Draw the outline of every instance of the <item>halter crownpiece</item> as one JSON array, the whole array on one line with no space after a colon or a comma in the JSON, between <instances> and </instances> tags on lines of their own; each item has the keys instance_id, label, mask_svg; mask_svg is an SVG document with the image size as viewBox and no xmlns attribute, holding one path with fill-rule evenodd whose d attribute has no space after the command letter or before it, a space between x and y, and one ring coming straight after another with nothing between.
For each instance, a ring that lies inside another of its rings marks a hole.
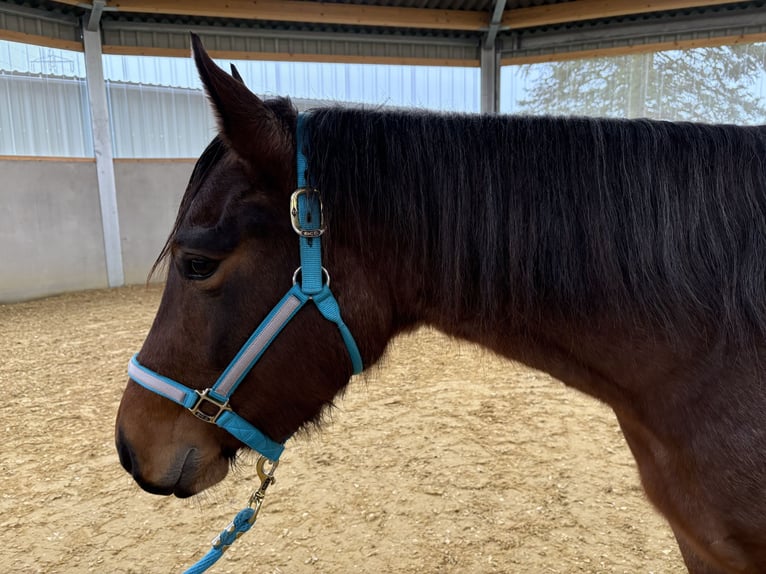
<instances>
[{"instance_id":1,"label":"halter crownpiece","mask_svg":"<svg viewBox=\"0 0 766 574\"><path fill-rule=\"evenodd\" d=\"M136 353L128 364L128 376L143 387L184 407L201 420L221 427L273 464L264 474L264 458L259 459L257 467L261 485L251 497L249 507L240 511L235 519L213 542L213 547L200 561L188 570L187 574L203 572L218 559L229 545L254 524L267 487L274 481L273 473L285 445L275 441L232 410L229 404L231 396L284 327L308 301L313 301L322 316L336 325L347 348L355 375L363 370L363 362L354 338L342 319L337 301L330 290L330 275L322 265L321 252L321 236L324 231L323 209L319 192L307 186L307 161L303 152L306 115L298 114L296 136L296 159L298 187L290 199L290 217L293 228L299 236L301 265L293 275L293 285L255 330L219 377L213 386L202 391L193 389L160 374L140 364Z\"/></svg>"}]
</instances>

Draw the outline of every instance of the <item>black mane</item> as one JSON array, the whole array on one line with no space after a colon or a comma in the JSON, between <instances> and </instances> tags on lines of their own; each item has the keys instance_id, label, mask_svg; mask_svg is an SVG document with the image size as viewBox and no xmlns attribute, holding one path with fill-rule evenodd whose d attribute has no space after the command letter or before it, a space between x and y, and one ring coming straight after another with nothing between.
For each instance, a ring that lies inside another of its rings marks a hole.
<instances>
[{"instance_id":1,"label":"black mane","mask_svg":"<svg viewBox=\"0 0 766 574\"><path fill-rule=\"evenodd\" d=\"M622 318L680 331L703 328L750 336L766 332L766 128L601 119L440 115L426 113L327 109L313 112L309 124L309 169L323 196L332 239L359 244L376 257L394 256L404 268L418 272L400 279L419 282L413 287L436 297L457 318L477 313L487 324L546 316L578 321L596 316Z\"/></svg>"}]
</instances>

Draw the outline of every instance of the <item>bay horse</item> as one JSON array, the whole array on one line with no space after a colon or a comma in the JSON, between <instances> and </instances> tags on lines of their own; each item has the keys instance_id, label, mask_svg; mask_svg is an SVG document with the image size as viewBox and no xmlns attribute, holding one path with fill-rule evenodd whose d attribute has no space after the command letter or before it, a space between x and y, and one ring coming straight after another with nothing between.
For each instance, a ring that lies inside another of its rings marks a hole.
<instances>
[{"instance_id":1,"label":"bay horse","mask_svg":"<svg viewBox=\"0 0 766 574\"><path fill-rule=\"evenodd\" d=\"M766 128L639 120L461 115L339 108L317 109L303 119L303 136L297 137L298 114L287 99L260 100L239 80L215 66L196 37L192 41L195 61L221 130L197 162L162 257L170 262L159 311L134 364L204 394L286 291L301 260L289 204L300 175L295 153L304 152L311 184L322 195L324 242L319 282L328 282L365 368L375 365L394 336L425 324L539 369L612 407L635 459L646 495L671 524L690 574L766 573ZM322 413L346 385L355 368L353 353L337 322L327 319L317 305L306 304L281 330L222 410L231 410L278 448L302 426L321 423ZM199 417L129 379L116 420L116 443L122 464L148 492L187 497L223 480L238 450L248 443Z\"/></svg>"}]
</instances>

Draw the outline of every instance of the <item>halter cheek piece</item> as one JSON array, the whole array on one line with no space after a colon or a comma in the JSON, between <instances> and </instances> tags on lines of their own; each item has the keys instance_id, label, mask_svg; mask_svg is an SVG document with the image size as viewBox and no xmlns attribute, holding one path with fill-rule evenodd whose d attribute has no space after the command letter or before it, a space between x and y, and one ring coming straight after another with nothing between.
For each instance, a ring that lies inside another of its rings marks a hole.
<instances>
[{"instance_id":1,"label":"halter cheek piece","mask_svg":"<svg viewBox=\"0 0 766 574\"><path fill-rule=\"evenodd\" d=\"M324 228L321 199L318 191L306 185L307 161L303 151L305 114L298 114L296 148L298 188L291 196L290 209L292 226L299 236L301 265L293 276L293 285L256 329L211 388L199 391L163 376L139 363L135 354L128 365L128 376L142 386L190 410L197 418L223 428L246 445L271 461L277 462L285 446L275 441L233 411L229 405L230 397L283 328L308 301L313 301L320 313L328 320L336 324L347 348L355 374L362 372L363 363L354 338L342 319L337 301L330 290L330 279L327 270L322 267L321 252L321 238Z\"/></svg>"}]
</instances>

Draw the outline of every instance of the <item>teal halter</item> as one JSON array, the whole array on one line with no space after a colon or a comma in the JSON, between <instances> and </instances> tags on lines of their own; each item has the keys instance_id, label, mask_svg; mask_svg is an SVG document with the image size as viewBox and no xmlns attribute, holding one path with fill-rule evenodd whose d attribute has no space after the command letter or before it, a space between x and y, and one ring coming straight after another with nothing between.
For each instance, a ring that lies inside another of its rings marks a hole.
<instances>
[{"instance_id":1,"label":"teal halter","mask_svg":"<svg viewBox=\"0 0 766 574\"><path fill-rule=\"evenodd\" d=\"M233 411L229 405L229 400L236 389L284 327L308 301L313 301L320 313L328 320L336 324L349 353L355 375L363 370L363 363L355 340L342 319L337 301L330 290L330 277L321 260L321 238L324 228L321 199L318 191L306 185L307 160L303 152L305 114L299 114L297 124L296 153L298 188L291 196L290 215L293 228L299 236L301 265L293 276L293 285L256 329L211 388L200 391L163 376L139 363L135 354L128 364L128 376L142 386L186 408L203 421L215 424L227 431L249 447L272 461L277 461L285 446L275 441ZM206 405L209 412L201 410Z\"/></svg>"}]
</instances>

